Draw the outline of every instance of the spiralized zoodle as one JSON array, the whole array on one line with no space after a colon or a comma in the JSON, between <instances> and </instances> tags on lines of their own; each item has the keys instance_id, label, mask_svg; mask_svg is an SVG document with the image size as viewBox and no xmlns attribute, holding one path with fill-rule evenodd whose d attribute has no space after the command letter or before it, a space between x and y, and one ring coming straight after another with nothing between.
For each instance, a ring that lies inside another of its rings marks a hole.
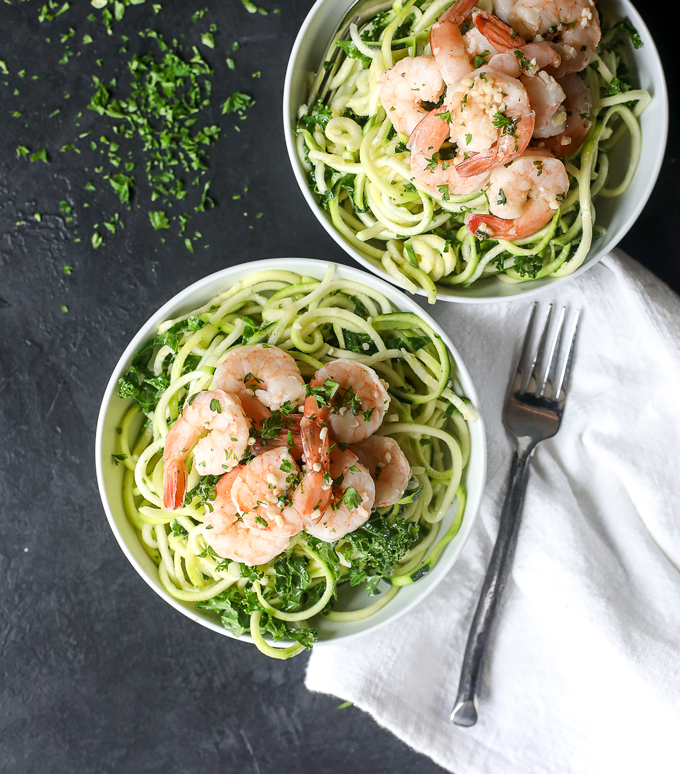
<instances>
[{"instance_id":1,"label":"spiralized zoodle","mask_svg":"<svg viewBox=\"0 0 680 774\"><path fill-rule=\"evenodd\" d=\"M445 185L426 187L413 171L414 132L408 118L386 110L381 101L381 88L390 72L395 89L403 87L399 103L408 105L408 82L405 103L402 77L413 77L413 93L423 90L422 104L415 96L421 118L429 112L449 117L452 82L434 102L428 87L434 83L438 95L444 88L438 75L425 72L431 60L430 32L448 8L465 5L467 0L399 0L360 27L350 26L351 39L340 43L342 50L327 61L330 81L324 102L300 107L297 134L298 152L313 188L345 241L410 291L424 290L431 304L436 300L437 284L464 288L491 275L509 283L571 274L582 264L594 240L605 230L595 225L595 198L619 196L629 187L639 161L641 142L639 118L652 99L647 91L633 88L625 59L624 40L631 39L636 49L643 44L628 19L604 27L596 50L583 55L565 42L567 38L598 19L590 0L570 0L561 4L545 0L563 15L570 6L578 6L573 21L553 27L533 40L556 47L561 39L563 62L581 56L588 63L583 71L566 78L581 79L590 92L591 108L581 115L589 128L582 144L564 160L569 189L550 205L555 215L533 233L516 238L493 238L493 230L477 229L484 218L470 219L488 214L490 204L505 204L505 196L487 182L457 195ZM616 183L610 182L610 153L627 132L630 136L628 167ZM527 153L537 151L530 158L541 170L541 153L565 156L554 137L541 141L535 134ZM445 150L462 157L461 148L444 146L439 154L440 141L435 147L429 142L430 168L442 167ZM474 67L483 70L490 54L487 50L474 57ZM515 51L525 72L543 65L521 60L521 52ZM490 0L480 0L477 10L492 11ZM515 0L496 0L496 8L511 6ZM567 94L566 113L570 118L568 86L561 80ZM398 135L393 122L411 134ZM462 135L459 143L470 143L471 134Z\"/></svg>"},{"instance_id":2,"label":"spiralized zoodle","mask_svg":"<svg viewBox=\"0 0 680 774\"><path fill-rule=\"evenodd\" d=\"M270 657L288 658L311 646L317 637L312 618L320 613L335 621L357 620L372 615L397 594L401 586L415 582L431 568L460 527L465 511L464 471L471 453L468 422L477 420L474 409L453 391L450 354L437 334L416 315L397 312L382 293L351 280L335 279L332 264L322 281L283 270L256 272L190 313L161 324L157 335L140 349L119 385L119 395L136 400L119 427L120 452L114 461L126 465L123 488L125 509L147 553L157 565L161 584L175 598L214 612L226 628L238 635L249 632L258 648ZM402 498L392 506L375 509L367 523L334 542L324 542L303 531L295 535L285 551L266 564L254 567L219 557L204 540L203 524L212 508L218 476L200 476L189 453L187 495L174 511L164 507L163 454L168 431L199 392L213 389L213 373L230 351L257 343L282 348L294 358L306 383L326 364L341 358L371 366L388 386L391 400L378 434L394 438L410 463L412 477ZM359 611L334 609L339 585L363 585L377 600ZM267 634L274 640L294 640L293 645L274 647L264 638ZM442 529L443 520L453 505L456 514L447 530ZM382 594L377 584L383 581L390 585Z\"/></svg>"}]
</instances>

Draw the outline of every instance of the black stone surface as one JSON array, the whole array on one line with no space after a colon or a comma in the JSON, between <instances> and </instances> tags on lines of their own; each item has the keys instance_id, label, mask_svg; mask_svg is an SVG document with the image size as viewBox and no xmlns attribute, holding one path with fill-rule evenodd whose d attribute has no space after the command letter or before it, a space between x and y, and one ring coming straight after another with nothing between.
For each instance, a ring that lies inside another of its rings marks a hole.
<instances>
[{"instance_id":1,"label":"black stone surface","mask_svg":"<svg viewBox=\"0 0 680 774\"><path fill-rule=\"evenodd\" d=\"M268 660L251 647L210 633L169 608L133 571L109 530L97 492L93 456L95 424L101 396L115 361L140 325L167 299L193 281L226 266L265 257L296 255L348 262L308 210L294 180L285 152L281 120L282 87L289 50L311 0L279 0L281 15L248 15L238 0L212 0L193 4L165 1L158 16L148 4L130 8L112 38L85 17L93 10L82 0L54 21L38 22L41 2L6 0L0 7L0 54L11 74L0 77L0 406L3 441L0 450L0 772L255 772L403 772L429 774L442 770L395 739L355 708L336 710L337 700L308 693L303 686L306 655L284 663ZM149 46L136 33L149 25L169 36L187 34L186 43L199 42L191 12L208 7L201 29L217 22L216 50L201 49L216 71L214 121L225 127L211 161L212 193L219 206L195 223L204 236L192 256L172 233L163 245L142 209L123 214L126 226L96 251L89 244L94 225L121 208L115 196L91 171L98 162L97 153L59 153L58 149L94 124L96 116L83 110L91 95L91 73L110 79L128 56ZM671 137L662 174L649 203L622 246L679 291L675 220L680 202L677 183L677 70L671 59L675 25L653 6L641 9L662 54L671 90ZM258 102L242 123L218 114L222 100L236 89L252 93ZM17 145L48 149L50 164L16 159ZM77 33L70 44L76 54L66 66L57 65L64 48L58 37L71 26ZM76 202L75 221L66 224L57 205L62 198ZM241 41L235 74L224 66L233 40ZM118 55L121 32L130 36L129 55ZM87 32L95 39L88 47L79 43ZM83 188L90 179L98 183L94 193ZM260 0L271 10L277 0ZM66 277L63 265L75 267Z\"/></svg>"}]
</instances>

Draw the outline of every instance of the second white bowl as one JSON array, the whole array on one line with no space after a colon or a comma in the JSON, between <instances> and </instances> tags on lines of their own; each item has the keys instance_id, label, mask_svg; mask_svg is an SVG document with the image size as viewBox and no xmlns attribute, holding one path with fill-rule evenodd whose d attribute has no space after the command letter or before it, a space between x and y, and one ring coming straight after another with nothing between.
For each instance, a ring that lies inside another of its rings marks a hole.
<instances>
[{"instance_id":1,"label":"second white bowl","mask_svg":"<svg viewBox=\"0 0 680 774\"><path fill-rule=\"evenodd\" d=\"M638 169L628 190L617 199L597 199L597 224L607 229L606 234L595 242L583 263L570 277L578 276L614 248L630 229L645 205L655 184L663 160L668 128L668 99L662 65L650 33L639 14L629 0L601 0L601 11L610 18L617 19L628 17L637 29L643 42L642 48L632 51L635 78L639 87L650 92L654 100L641 116L642 146ZM390 282L394 282L377 260L361 252L347 242L334 227L327 211L322 208L309 186L306 174L297 153L295 135L298 108L308 100L308 73L317 71L335 30L355 0L317 0L302 25L291 52L284 85L283 114L284 130L289 157L303 196L325 230L350 256L369 270ZM438 285L438 299L465 303L485 303L532 295L568 278L547 278L510 285L493 276L477 282L468 289ZM611 155L612 169L627 167L625 143L620 143Z\"/></svg>"},{"instance_id":2,"label":"second white bowl","mask_svg":"<svg viewBox=\"0 0 680 774\"><path fill-rule=\"evenodd\" d=\"M178 611L200 624L220 634L233 637L210 613L178 600L171 596L161 584L156 566L144 550L135 530L126 515L123 500L123 484L124 466L115 464L112 456L118 452L116 431L133 401L118 397L118 380L128 369L135 353L146 341L154 336L160 323L195 309L255 271L285 270L322 279L328 267L328 263L302 258L282 258L249 263L226 269L204 278L179 293L162 307L143 325L120 358L111 376L102 401L96 433L96 470L100 494L110 526L121 548L139 575L161 598ZM333 622L320 616L313 624L319 629L320 642L314 646L374 630L406 613L432 591L444 577L458 557L469 535L478 511L484 487L486 470L486 444L483 422L481 418L470 425L471 441L470 459L463 476L467 490L467 502L461 527L430 572L414 584L405 587L378 612L366 619L354 622ZM383 293L397 310L415 313L437 332L451 353L455 365L451 376L455 392L467 397L479 413L479 400L470 376L455 347L444 330L411 299L392 286L362 271L337 265L336 277L367 284ZM444 531L451 524L455 511L452 507L442 523ZM242 640L251 641L249 636L241 636Z\"/></svg>"}]
</instances>

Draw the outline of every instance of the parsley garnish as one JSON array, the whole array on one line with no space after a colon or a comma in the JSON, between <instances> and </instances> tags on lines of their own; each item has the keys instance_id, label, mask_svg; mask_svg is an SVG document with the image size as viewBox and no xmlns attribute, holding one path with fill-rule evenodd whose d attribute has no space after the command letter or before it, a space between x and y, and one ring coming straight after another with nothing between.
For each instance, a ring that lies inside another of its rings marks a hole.
<instances>
[{"instance_id":1,"label":"parsley garnish","mask_svg":"<svg viewBox=\"0 0 680 774\"><path fill-rule=\"evenodd\" d=\"M485 50L480 54L474 56L473 63L473 67L476 69L482 66L487 63L486 57L489 56L490 52L489 50Z\"/></svg>"},{"instance_id":2,"label":"parsley garnish","mask_svg":"<svg viewBox=\"0 0 680 774\"><path fill-rule=\"evenodd\" d=\"M317 404L324 405L330 405L339 387L339 384L329 379L326 379L322 386L316 387L306 386L306 397L313 396L316 398Z\"/></svg>"},{"instance_id":3,"label":"parsley garnish","mask_svg":"<svg viewBox=\"0 0 680 774\"><path fill-rule=\"evenodd\" d=\"M358 490L353 487L349 487L344 491L343 495L342 500L347 506L351 510L358 508L362 503L362 498Z\"/></svg>"}]
</instances>

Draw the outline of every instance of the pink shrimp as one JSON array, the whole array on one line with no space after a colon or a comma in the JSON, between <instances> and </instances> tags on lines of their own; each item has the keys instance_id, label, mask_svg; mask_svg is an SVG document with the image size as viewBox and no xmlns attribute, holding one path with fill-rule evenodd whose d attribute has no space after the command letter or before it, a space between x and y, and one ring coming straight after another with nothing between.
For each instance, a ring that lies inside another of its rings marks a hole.
<instances>
[{"instance_id":1,"label":"pink shrimp","mask_svg":"<svg viewBox=\"0 0 680 774\"><path fill-rule=\"evenodd\" d=\"M558 208L560 199L568 192L569 185L567 173L562 162L554 158L548 152L532 148L526 151L519 159L515 159L510 166L496 169L491 173L488 195L491 215L467 214L466 225L470 232L482 238L509 239L519 239L532 235L549 222Z\"/></svg>"},{"instance_id":2,"label":"pink shrimp","mask_svg":"<svg viewBox=\"0 0 680 774\"><path fill-rule=\"evenodd\" d=\"M315 396L310 395L305 400L303 417L300 424L300 433L306 469L293 499L292 505L309 523L318 520L330 501L331 493L329 467L329 458L330 440L328 430L328 418L330 411L329 406L319 406Z\"/></svg>"},{"instance_id":3,"label":"pink shrimp","mask_svg":"<svg viewBox=\"0 0 680 774\"><path fill-rule=\"evenodd\" d=\"M256 344L236 348L230 351L216 369L213 379L214 386L231 394L238 395L249 416L257 421L267 417L267 412L263 411L263 406L271 410L278 410L287 402L294 408L303 400L305 391L304 383L295 360L286 352L275 346Z\"/></svg>"},{"instance_id":4,"label":"pink shrimp","mask_svg":"<svg viewBox=\"0 0 680 774\"><path fill-rule=\"evenodd\" d=\"M357 456L358 460L369 472L375 483L375 507L385 507L393 505L401 499L411 479L411 469L406 457L396 441L388 436L373 435L365 440L350 446L349 450Z\"/></svg>"},{"instance_id":5,"label":"pink shrimp","mask_svg":"<svg viewBox=\"0 0 680 774\"><path fill-rule=\"evenodd\" d=\"M232 491L235 483L246 467L240 466L221 477L217 484L215 500L211 502L212 510L206 514L202 534L206 542L218 556L251 566L265 564L285 550L290 544L290 532L280 529L274 522L266 528L254 528L244 519L232 496Z\"/></svg>"},{"instance_id":6,"label":"pink shrimp","mask_svg":"<svg viewBox=\"0 0 680 774\"><path fill-rule=\"evenodd\" d=\"M381 424L391 400L384 383L373 369L357 361L341 358L324 365L314 376L309 385L313 388L322 387L328 379L337 386L332 402L332 406L325 407L324 414L330 426L334 438L343 443L350 443L362 440L375 432Z\"/></svg>"},{"instance_id":7,"label":"pink shrimp","mask_svg":"<svg viewBox=\"0 0 680 774\"><path fill-rule=\"evenodd\" d=\"M422 101L437 102L445 87L439 68L432 57L419 56L415 57L406 57L395 64L393 68L381 74L380 79L381 86L380 93L381 102L396 131L408 136L427 112L422 106Z\"/></svg>"},{"instance_id":8,"label":"pink shrimp","mask_svg":"<svg viewBox=\"0 0 680 774\"><path fill-rule=\"evenodd\" d=\"M591 124L590 113L592 106L592 99L589 89L580 77L575 74L570 74L556 80L566 96L563 105L566 111L566 124L562 132L554 136L548 137L537 143L537 147L548 150L557 158L563 158L571 155L579 149L587 137Z\"/></svg>"},{"instance_id":9,"label":"pink shrimp","mask_svg":"<svg viewBox=\"0 0 680 774\"><path fill-rule=\"evenodd\" d=\"M526 148L532 136L535 118L526 90L519 80L484 65L447 90L446 106L450 112L450 138L468 158L456 164L456 171L462 178L486 173L517 158Z\"/></svg>"},{"instance_id":10,"label":"pink shrimp","mask_svg":"<svg viewBox=\"0 0 680 774\"><path fill-rule=\"evenodd\" d=\"M440 159L440 149L450 134L450 128L445 115L447 108L443 107L429 113L418 125L410 137L411 154L410 163L412 173L418 184L429 191L437 197L448 194L453 195L461 195L481 191L488 178L488 171L475 176L461 176L453 162Z\"/></svg>"},{"instance_id":11,"label":"pink shrimp","mask_svg":"<svg viewBox=\"0 0 680 774\"><path fill-rule=\"evenodd\" d=\"M183 409L182 413L166 435L163 457L164 506L168 510L174 510L182 506L186 490L187 476L186 460L193 447L195 468L202 475L217 475L233 469L243 456L248 445L250 423L243 411L239 399L220 390L199 392L192 402Z\"/></svg>"},{"instance_id":12,"label":"pink shrimp","mask_svg":"<svg viewBox=\"0 0 680 774\"><path fill-rule=\"evenodd\" d=\"M442 76L447 85L453 84L469 73L473 68L470 63L470 58L466 49L464 37L461 33L460 28L476 6L477 0L458 0L444 13L432 27L430 33L430 46Z\"/></svg>"},{"instance_id":13,"label":"pink shrimp","mask_svg":"<svg viewBox=\"0 0 680 774\"><path fill-rule=\"evenodd\" d=\"M333 542L355 530L367 521L370 516L375 501L375 484L368 470L358 460L357 456L349 450L341 451L336 445L331 452L330 474L335 484L332 490L332 499L317 519L305 527L307 533L325 542Z\"/></svg>"},{"instance_id":14,"label":"pink shrimp","mask_svg":"<svg viewBox=\"0 0 680 774\"><path fill-rule=\"evenodd\" d=\"M505 51L511 48L519 48L527 44L523 38L508 25L503 22L497 17L482 10L478 10L473 15L473 19L475 26L486 39L500 52Z\"/></svg>"},{"instance_id":15,"label":"pink shrimp","mask_svg":"<svg viewBox=\"0 0 680 774\"><path fill-rule=\"evenodd\" d=\"M540 39L548 42L560 53L561 61L559 65L549 67L548 73L557 78L580 71L590 62L600 40L601 32L599 19L594 0L495 0L494 5L495 13L527 39Z\"/></svg>"}]
</instances>

